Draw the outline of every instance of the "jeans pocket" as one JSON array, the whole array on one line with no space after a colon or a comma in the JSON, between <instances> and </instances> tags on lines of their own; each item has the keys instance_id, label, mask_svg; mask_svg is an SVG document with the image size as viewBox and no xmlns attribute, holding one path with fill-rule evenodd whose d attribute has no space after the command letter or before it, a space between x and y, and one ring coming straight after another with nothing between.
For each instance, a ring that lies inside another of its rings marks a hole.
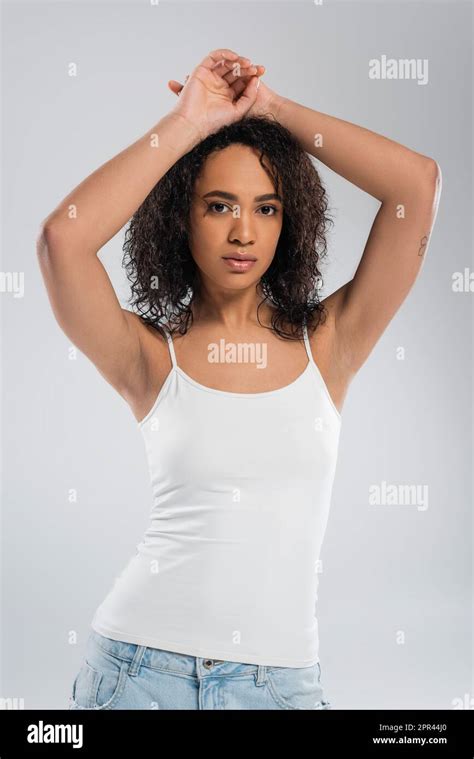
<instances>
[{"instance_id":1,"label":"jeans pocket","mask_svg":"<svg viewBox=\"0 0 474 759\"><path fill-rule=\"evenodd\" d=\"M267 668L267 682L268 688L274 700L282 709L303 709L307 710L318 709L327 709L331 708L330 702L325 699L321 682L321 672L320 663L318 662L313 665L302 668L272 667Z\"/></svg>"},{"instance_id":2,"label":"jeans pocket","mask_svg":"<svg viewBox=\"0 0 474 759\"><path fill-rule=\"evenodd\" d=\"M108 653L96 651L91 659L85 658L73 684L70 709L84 709L105 710L115 708L127 684L129 662L118 658Z\"/></svg>"}]
</instances>

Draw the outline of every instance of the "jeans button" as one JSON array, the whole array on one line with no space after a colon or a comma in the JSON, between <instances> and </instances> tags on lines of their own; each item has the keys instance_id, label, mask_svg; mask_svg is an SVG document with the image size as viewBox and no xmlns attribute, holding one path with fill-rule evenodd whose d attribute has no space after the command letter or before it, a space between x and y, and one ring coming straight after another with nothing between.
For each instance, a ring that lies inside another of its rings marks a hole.
<instances>
[{"instance_id":1,"label":"jeans button","mask_svg":"<svg viewBox=\"0 0 474 759\"><path fill-rule=\"evenodd\" d=\"M205 668L210 669L213 665L213 660L208 659L203 662Z\"/></svg>"}]
</instances>

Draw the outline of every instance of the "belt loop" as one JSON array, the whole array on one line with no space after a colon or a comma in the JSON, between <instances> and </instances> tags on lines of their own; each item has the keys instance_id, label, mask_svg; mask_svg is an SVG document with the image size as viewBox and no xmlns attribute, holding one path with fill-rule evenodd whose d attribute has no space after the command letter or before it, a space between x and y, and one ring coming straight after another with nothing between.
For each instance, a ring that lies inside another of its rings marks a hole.
<instances>
[{"instance_id":1,"label":"belt loop","mask_svg":"<svg viewBox=\"0 0 474 759\"><path fill-rule=\"evenodd\" d=\"M266 669L266 665L261 665L260 663L257 667L256 685L259 686L265 684L266 680L267 673Z\"/></svg>"},{"instance_id":2,"label":"belt loop","mask_svg":"<svg viewBox=\"0 0 474 759\"><path fill-rule=\"evenodd\" d=\"M137 645L134 655L132 659L127 673L131 676L136 676L139 672L143 656L145 652L147 647L142 645Z\"/></svg>"}]
</instances>

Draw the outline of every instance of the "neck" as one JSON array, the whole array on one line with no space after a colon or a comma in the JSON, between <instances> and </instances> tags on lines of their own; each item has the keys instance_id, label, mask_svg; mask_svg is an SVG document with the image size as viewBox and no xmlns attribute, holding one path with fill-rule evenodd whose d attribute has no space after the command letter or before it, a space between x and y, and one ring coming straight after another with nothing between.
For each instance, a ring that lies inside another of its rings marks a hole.
<instances>
[{"instance_id":1,"label":"neck","mask_svg":"<svg viewBox=\"0 0 474 759\"><path fill-rule=\"evenodd\" d=\"M204 288L197 292L191 306L195 323L210 323L217 324L228 330L237 331L251 325L259 325L270 326L274 308L271 303L263 294L258 285L254 288L241 291L218 291L210 292Z\"/></svg>"}]
</instances>

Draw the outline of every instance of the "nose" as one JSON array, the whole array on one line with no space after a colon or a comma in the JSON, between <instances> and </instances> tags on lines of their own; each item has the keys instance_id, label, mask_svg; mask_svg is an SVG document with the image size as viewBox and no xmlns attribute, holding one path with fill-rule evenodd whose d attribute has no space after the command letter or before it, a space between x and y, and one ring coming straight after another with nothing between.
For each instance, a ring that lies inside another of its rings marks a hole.
<instances>
[{"instance_id":1,"label":"nose","mask_svg":"<svg viewBox=\"0 0 474 759\"><path fill-rule=\"evenodd\" d=\"M242 245L249 245L255 243L255 232L253 228L252 214L243 212L240 207L238 214L231 220L233 221L229 235L229 241L235 243Z\"/></svg>"}]
</instances>

